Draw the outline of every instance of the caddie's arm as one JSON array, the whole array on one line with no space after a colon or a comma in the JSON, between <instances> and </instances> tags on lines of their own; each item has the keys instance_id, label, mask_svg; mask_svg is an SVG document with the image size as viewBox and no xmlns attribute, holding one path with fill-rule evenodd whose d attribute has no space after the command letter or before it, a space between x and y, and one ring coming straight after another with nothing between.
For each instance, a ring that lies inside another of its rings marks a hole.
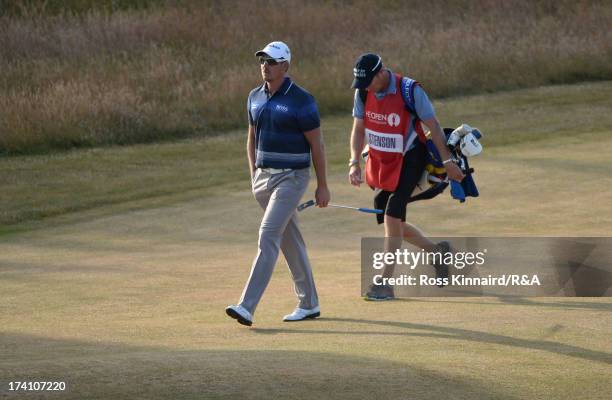
<instances>
[{"instance_id":1,"label":"caddie's arm","mask_svg":"<svg viewBox=\"0 0 612 400\"><path fill-rule=\"evenodd\" d=\"M464 175L458 165L452 162L452 157L446 145L445 135L436 117L422 121L429 129L431 133L431 138L442 158L444 166L450 179L460 182L464 179Z\"/></svg>"},{"instance_id":2,"label":"caddie's arm","mask_svg":"<svg viewBox=\"0 0 612 400\"><path fill-rule=\"evenodd\" d=\"M310 145L313 163L315 169L317 180L317 188L315 192L315 196L316 204L320 207L327 207L330 200L330 192L327 185L326 176L326 162L324 144L320 128L316 128L306 132L304 134Z\"/></svg>"},{"instance_id":3,"label":"caddie's arm","mask_svg":"<svg viewBox=\"0 0 612 400\"><path fill-rule=\"evenodd\" d=\"M255 130L253 125L249 125L247 137L247 155L249 166L249 170L252 181L254 175L255 169L255 163L256 159L255 150Z\"/></svg>"},{"instance_id":4,"label":"caddie's arm","mask_svg":"<svg viewBox=\"0 0 612 400\"><path fill-rule=\"evenodd\" d=\"M350 145L350 151L351 155L349 163L350 164L349 177L349 181L353 186L358 186L363 183L360 164L361 154L364 147L365 133L364 120L359 118L354 118L354 122L351 134Z\"/></svg>"}]
</instances>

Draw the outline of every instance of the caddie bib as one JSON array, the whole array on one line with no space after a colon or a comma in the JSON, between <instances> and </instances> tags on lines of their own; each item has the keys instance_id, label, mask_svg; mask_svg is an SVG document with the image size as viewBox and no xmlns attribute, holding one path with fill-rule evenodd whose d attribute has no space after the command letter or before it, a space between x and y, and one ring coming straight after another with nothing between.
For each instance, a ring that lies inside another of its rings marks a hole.
<instances>
[{"instance_id":1,"label":"caddie bib","mask_svg":"<svg viewBox=\"0 0 612 400\"><path fill-rule=\"evenodd\" d=\"M398 186L409 127L411 116L410 112L406 109L400 86L402 77L396 74L396 92L385 95L382 99L378 100L373 92L368 91L364 117L365 135L366 142L369 146L368 158L366 164L366 183L372 187L393 192Z\"/></svg>"}]
</instances>

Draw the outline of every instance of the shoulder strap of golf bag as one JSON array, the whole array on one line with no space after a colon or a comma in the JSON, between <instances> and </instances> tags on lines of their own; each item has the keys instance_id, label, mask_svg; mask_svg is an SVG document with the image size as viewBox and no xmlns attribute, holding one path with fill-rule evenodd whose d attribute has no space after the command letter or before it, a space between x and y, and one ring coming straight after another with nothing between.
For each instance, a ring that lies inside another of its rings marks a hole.
<instances>
[{"instance_id":1,"label":"shoulder strap of golf bag","mask_svg":"<svg viewBox=\"0 0 612 400\"><path fill-rule=\"evenodd\" d=\"M421 120L416 110L414 92L416 87L421 85L415 80L408 77L403 77L400 84L400 87L402 91L402 96L404 100L405 106L408 111L418 119Z\"/></svg>"},{"instance_id":2,"label":"shoulder strap of golf bag","mask_svg":"<svg viewBox=\"0 0 612 400\"><path fill-rule=\"evenodd\" d=\"M419 119L418 115L416 111L414 93L416 86L421 84L415 80L408 77L403 77L401 81L400 86L402 93L402 97L404 101L405 106L408 111L418 119ZM358 94L365 108L368 92L364 89L358 89Z\"/></svg>"}]
</instances>

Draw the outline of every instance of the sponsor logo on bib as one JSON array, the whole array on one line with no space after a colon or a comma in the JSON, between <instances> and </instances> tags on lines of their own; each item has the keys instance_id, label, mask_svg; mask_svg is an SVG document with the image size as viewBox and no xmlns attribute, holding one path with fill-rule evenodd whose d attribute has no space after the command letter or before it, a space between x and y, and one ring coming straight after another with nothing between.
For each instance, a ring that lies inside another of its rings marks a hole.
<instances>
[{"instance_id":1,"label":"sponsor logo on bib","mask_svg":"<svg viewBox=\"0 0 612 400\"><path fill-rule=\"evenodd\" d=\"M401 120L399 115L395 113L388 114L388 115L376 113L371 111L366 111L366 117L371 121L377 124L387 124L392 127L396 127L400 125Z\"/></svg>"}]
</instances>

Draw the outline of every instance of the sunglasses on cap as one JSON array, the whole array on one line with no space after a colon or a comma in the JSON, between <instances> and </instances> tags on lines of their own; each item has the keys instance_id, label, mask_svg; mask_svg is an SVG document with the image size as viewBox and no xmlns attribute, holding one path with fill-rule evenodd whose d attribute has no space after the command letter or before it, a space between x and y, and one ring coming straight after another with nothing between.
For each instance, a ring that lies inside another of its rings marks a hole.
<instances>
[{"instance_id":1,"label":"sunglasses on cap","mask_svg":"<svg viewBox=\"0 0 612 400\"><path fill-rule=\"evenodd\" d=\"M273 58L265 57L259 57L259 61L262 66L265 62L266 63L270 66L275 66L283 61L280 62Z\"/></svg>"}]
</instances>

